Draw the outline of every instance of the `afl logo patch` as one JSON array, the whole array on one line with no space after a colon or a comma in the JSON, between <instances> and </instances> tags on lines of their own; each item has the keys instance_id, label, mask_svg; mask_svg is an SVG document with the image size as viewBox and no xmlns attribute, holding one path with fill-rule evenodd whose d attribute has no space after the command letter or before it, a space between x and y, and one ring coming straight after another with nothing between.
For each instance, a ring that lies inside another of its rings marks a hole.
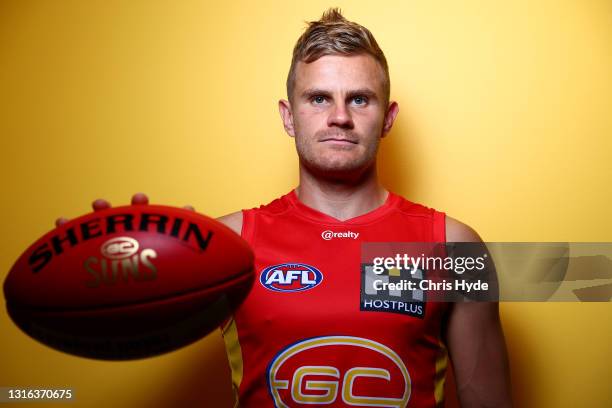
<instances>
[{"instance_id":1,"label":"afl logo patch","mask_svg":"<svg viewBox=\"0 0 612 408\"><path fill-rule=\"evenodd\" d=\"M260 279L260 283L265 287L270 290L281 292L295 292L309 290L319 285L323 279L322 273L316 268L309 265L298 263L285 263L267 267L261 272Z\"/></svg>"}]
</instances>

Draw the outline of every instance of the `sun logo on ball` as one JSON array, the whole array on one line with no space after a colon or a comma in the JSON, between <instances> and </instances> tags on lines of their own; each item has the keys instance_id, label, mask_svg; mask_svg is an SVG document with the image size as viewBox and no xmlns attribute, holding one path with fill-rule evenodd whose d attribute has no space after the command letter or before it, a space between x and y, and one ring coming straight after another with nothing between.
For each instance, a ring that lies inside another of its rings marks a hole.
<instances>
[{"instance_id":1,"label":"sun logo on ball","mask_svg":"<svg viewBox=\"0 0 612 408\"><path fill-rule=\"evenodd\" d=\"M157 276L157 269L151 260L156 258L157 254L155 250L150 248L143 249L139 252L140 245L136 239L129 237L117 237L106 241L102 245L100 249L101 257L92 256L87 258L84 263L84 268L91 277L85 284L89 287L95 288L103 284L108 285L114 285L119 282L142 281L147 281L154 280Z\"/></svg>"}]
</instances>

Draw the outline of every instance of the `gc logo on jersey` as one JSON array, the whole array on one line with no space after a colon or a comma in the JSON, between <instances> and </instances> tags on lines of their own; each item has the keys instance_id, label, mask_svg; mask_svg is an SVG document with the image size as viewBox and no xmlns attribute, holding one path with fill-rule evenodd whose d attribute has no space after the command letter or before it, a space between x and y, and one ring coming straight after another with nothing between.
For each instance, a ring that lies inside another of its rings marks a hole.
<instances>
[{"instance_id":1,"label":"gc logo on jersey","mask_svg":"<svg viewBox=\"0 0 612 408\"><path fill-rule=\"evenodd\" d=\"M361 337L345 336L323 336L300 341L289 346L280 352L269 364L266 375L269 391L276 407L286 408L298 404L315 404L321 406L360 406L404 408L409 402L411 391L411 380L407 369L401 358L393 350L381 343Z\"/></svg>"},{"instance_id":2,"label":"gc logo on jersey","mask_svg":"<svg viewBox=\"0 0 612 408\"><path fill-rule=\"evenodd\" d=\"M322 273L316 268L309 265L298 263L285 263L267 267L261 272L260 283L268 289L281 292L295 292L309 290L319 285L323 279Z\"/></svg>"}]
</instances>

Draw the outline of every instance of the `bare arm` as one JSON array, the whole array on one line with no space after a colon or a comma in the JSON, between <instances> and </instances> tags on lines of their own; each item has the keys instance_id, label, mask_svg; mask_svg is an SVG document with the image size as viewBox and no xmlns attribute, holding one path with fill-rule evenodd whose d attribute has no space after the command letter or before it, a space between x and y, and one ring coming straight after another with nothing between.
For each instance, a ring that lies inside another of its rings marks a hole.
<instances>
[{"instance_id":1,"label":"bare arm","mask_svg":"<svg viewBox=\"0 0 612 408\"><path fill-rule=\"evenodd\" d=\"M242 211L236 211L238 212L231 213L227 215L217 218L217 221L221 222L230 228L239 235L241 235L241 231L242 227L243 219Z\"/></svg>"},{"instance_id":2,"label":"bare arm","mask_svg":"<svg viewBox=\"0 0 612 408\"><path fill-rule=\"evenodd\" d=\"M462 407L512 407L508 356L500 320L497 302L466 302L453 304L446 329L446 340L453 366L456 380L457 394ZM446 217L447 241L452 242L483 242L478 234L468 226L450 217Z\"/></svg>"}]
</instances>

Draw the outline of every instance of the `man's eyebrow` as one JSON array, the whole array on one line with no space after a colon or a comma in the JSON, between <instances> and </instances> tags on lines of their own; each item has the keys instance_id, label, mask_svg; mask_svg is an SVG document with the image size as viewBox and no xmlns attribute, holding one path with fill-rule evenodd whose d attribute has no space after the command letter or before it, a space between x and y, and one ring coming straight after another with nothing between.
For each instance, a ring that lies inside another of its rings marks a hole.
<instances>
[{"instance_id":1,"label":"man's eyebrow","mask_svg":"<svg viewBox=\"0 0 612 408\"><path fill-rule=\"evenodd\" d=\"M368 88L360 88L347 92L347 97L348 99L352 98L356 96L365 96L371 99L376 99L377 97L376 93L372 90ZM301 95L304 99L309 99L315 96L327 96L327 97L331 96L331 92L323 89L315 88L310 88L303 91Z\"/></svg>"},{"instance_id":2,"label":"man's eyebrow","mask_svg":"<svg viewBox=\"0 0 612 408\"><path fill-rule=\"evenodd\" d=\"M330 92L322 89L314 88L311 88L304 90L301 95L303 98L308 99L312 98L312 97L321 95L322 96L330 96L331 94Z\"/></svg>"},{"instance_id":3,"label":"man's eyebrow","mask_svg":"<svg viewBox=\"0 0 612 408\"><path fill-rule=\"evenodd\" d=\"M357 96L365 96L369 98L370 99L376 99L377 97L376 93L372 90L368 88L360 88L362 89L358 89L350 91L349 91L347 95L349 99L350 99Z\"/></svg>"}]
</instances>

